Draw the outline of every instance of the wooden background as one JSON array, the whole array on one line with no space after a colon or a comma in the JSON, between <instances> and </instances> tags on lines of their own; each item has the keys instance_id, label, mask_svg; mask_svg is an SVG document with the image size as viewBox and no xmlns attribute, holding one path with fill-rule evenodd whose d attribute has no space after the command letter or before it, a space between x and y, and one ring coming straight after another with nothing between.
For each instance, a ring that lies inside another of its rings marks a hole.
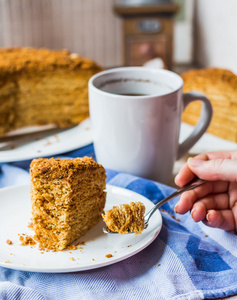
<instances>
[{"instance_id":1,"label":"wooden background","mask_svg":"<svg viewBox=\"0 0 237 300\"><path fill-rule=\"evenodd\" d=\"M39 47L44 47L52 49L67 49L80 55L89 57L95 60L104 67L112 67L121 65L122 61L122 49L121 22L120 18L113 13L113 0L0 0L0 47L14 47L18 46Z\"/></svg>"}]
</instances>

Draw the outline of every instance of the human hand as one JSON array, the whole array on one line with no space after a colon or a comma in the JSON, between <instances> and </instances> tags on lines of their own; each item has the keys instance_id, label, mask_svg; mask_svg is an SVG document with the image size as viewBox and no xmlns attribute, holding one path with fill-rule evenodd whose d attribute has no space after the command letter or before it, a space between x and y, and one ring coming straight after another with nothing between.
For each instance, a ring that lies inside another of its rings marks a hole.
<instances>
[{"instance_id":1,"label":"human hand","mask_svg":"<svg viewBox=\"0 0 237 300\"><path fill-rule=\"evenodd\" d=\"M175 213L184 214L191 210L191 215L194 221L197 222L201 221L208 226L219 228L230 231L234 229L237 233L237 151L221 151L202 154L188 160L186 164L181 169L175 178L175 182L178 186L182 187L187 184L196 176L207 181L203 185L192 190L184 193L180 196L180 199L175 208Z\"/></svg>"}]
</instances>

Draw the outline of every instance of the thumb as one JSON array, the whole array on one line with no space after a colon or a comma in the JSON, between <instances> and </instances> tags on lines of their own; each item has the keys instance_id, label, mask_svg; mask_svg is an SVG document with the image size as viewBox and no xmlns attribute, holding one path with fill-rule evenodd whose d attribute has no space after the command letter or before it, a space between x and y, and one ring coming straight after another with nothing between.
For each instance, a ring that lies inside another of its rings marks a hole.
<instances>
[{"instance_id":1,"label":"thumb","mask_svg":"<svg viewBox=\"0 0 237 300\"><path fill-rule=\"evenodd\" d=\"M214 159L205 161L194 158L189 158L187 162L189 167L194 174L195 174L200 178L207 180L216 181L218 180L236 182L237 180L237 162L236 160L224 159Z\"/></svg>"}]
</instances>

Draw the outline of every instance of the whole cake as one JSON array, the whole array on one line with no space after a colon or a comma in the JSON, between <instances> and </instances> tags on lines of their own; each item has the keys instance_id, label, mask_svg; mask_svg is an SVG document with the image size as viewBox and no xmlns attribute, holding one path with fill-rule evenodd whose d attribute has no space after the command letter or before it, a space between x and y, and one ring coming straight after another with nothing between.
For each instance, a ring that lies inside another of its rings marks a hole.
<instances>
[{"instance_id":1,"label":"whole cake","mask_svg":"<svg viewBox=\"0 0 237 300\"><path fill-rule=\"evenodd\" d=\"M83 158L67 159L41 158L32 160L30 167L31 181L32 224L35 234L34 239L39 242L40 248L58 251L66 248L83 235L92 227L99 222L104 208L106 197L106 179L105 170L102 166L88 157Z\"/></svg>"},{"instance_id":2,"label":"whole cake","mask_svg":"<svg viewBox=\"0 0 237 300\"><path fill-rule=\"evenodd\" d=\"M225 139L235 142L237 142L237 77L235 74L228 70L217 68L205 68L207 69L191 70L181 75L184 81L184 92L197 91L204 93L208 97L212 104L213 108L213 118L207 131L212 134ZM187 123L193 125L197 123L201 110L201 106L200 102L194 102L188 105L183 114L182 120Z\"/></svg>"},{"instance_id":3,"label":"whole cake","mask_svg":"<svg viewBox=\"0 0 237 300\"><path fill-rule=\"evenodd\" d=\"M143 231L144 227L144 220L145 206L140 202L132 202L129 204L122 204L119 206L115 206L110 210L106 211L105 214L102 214L103 219L109 231L114 232L116 232L122 234L130 233L135 232L133 233L139 234Z\"/></svg>"},{"instance_id":4,"label":"whole cake","mask_svg":"<svg viewBox=\"0 0 237 300\"><path fill-rule=\"evenodd\" d=\"M77 124L89 116L88 93L88 81L90 77L103 69L90 59L80 57L65 50L60 51L56 51L44 49L26 48L9 48L7 49L0 49L0 136L10 130L33 125L56 124L60 127L65 127Z\"/></svg>"}]
</instances>

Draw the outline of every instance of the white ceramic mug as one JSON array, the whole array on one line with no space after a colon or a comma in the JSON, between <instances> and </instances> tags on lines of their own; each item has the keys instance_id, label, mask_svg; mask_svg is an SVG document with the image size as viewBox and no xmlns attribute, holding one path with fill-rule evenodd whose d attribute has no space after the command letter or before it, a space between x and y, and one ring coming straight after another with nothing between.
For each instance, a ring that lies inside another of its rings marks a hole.
<instances>
[{"instance_id":1,"label":"white ceramic mug","mask_svg":"<svg viewBox=\"0 0 237 300\"><path fill-rule=\"evenodd\" d=\"M171 180L174 163L188 152L191 147L197 142L207 129L212 117L212 105L205 95L197 92L182 93L183 81L181 77L175 73L167 70L158 70L141 67L123 67L103 71L93 76L89 81L89 101L91 124L93 132L93 139L96 158L104 167L132 174L168 184ZM199 121L188 138L179 145L179 136L182 112L189 103L196 100L202 101L202 111Z\"/></svg>"}]
</instances>

